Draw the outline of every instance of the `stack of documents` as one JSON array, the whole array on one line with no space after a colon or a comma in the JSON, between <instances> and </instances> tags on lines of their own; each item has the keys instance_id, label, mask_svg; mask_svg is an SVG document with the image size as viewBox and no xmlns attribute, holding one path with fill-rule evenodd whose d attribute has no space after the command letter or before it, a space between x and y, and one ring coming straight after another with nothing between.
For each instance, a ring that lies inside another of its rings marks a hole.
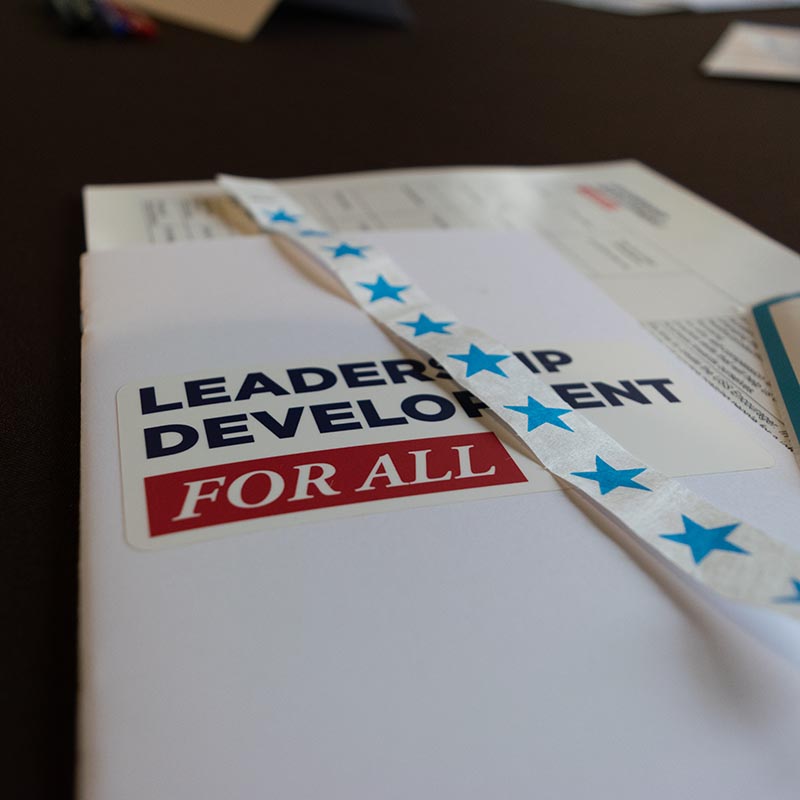
<instances>
[{"instance_id":1,"label":"stack of documents","mask_svg":"<svg viewBox=\"0 0 800 800\"><path fill-rule=\"evenodd\" d=\"M623 161L574 167L400 170L284 181L278 183L333 230L480 229L533 231L549 241L574 266L644 325L658 339L762 427L789 443L752 335L748 307L766 298L798 290L799 256L636 161ZM87 245L91 252L150 242L172 242L258 233L258 227L211 182L90 187L85 192Z\"/></svg>"},{"instance_id":2,"label":"stack of documents","mask_svg":"<svg viewBox=\"0 0 800 800\"><path fill-rule=\"evenodd\" d=\"M726 603L674 573L559 487L443 371L399 346L315 273L295 263L247 221L211 183L91 188L85 192L88 252L82 263L83 350L80 793L82 800L160 798L505 798L556 797L673 798L679 795L791 798L800 780L794 745L800 704L800 631L793 621ZM363 248L381 247L461 317L512 346L519 358L637 456L786 543L799 547L800 477L778 420L742 314L759 288L750 273L757 262L764 296L798 288L798 257L634 162L565 169L417 171L284 182L283 186L333 229L347 229ZM752 347L754 365L730 357Z\"/></svg>"}]
</instances>

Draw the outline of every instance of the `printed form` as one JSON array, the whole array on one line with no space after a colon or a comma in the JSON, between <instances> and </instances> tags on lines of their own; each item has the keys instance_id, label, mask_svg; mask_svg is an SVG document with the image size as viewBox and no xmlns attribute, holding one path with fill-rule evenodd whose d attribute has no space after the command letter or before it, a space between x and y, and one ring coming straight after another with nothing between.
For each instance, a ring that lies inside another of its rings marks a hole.
<instances>
[{"instance_id":1,"label":"printed form","mask_svg":"<svg viewBox=\"0 0 800 800\"><path fill-rule=\"evenodd\" d=\"M766 297L800 290L800 256L636 161L624 161L563 167L416 169L284 180L276 182L331 229L348 230L479 228L537 231L663 343L745 413L787 446L789 441L751 331L748 308ZM258 233L255 224L211 181L162 184L86 187L84 195L87 245L90 252L134 244L235 236Z\"/></svg>"}]
</instances>

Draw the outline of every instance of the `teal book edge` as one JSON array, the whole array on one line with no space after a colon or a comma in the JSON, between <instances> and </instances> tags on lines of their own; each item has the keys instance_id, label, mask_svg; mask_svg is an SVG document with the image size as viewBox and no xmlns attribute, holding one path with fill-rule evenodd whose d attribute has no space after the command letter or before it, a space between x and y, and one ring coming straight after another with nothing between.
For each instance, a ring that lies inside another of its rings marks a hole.
<instances>
[{"instance_id":1,"label":"teal book edge","mask_svg":"<svg viewBox=\"0 0 800 800\"><path fill-rule=\"evenodd\" d=\"M798 436L800 429L800 382L798 376L772 314L773 307L788 301L800 299L800 292L774 297L752 307L752 313L763 350L773 377L778 399L783 406L785 414L784 422L791 428L789 432L794 444L796 457L800 455L797 450Z\"/></svg>"}]
</instances>

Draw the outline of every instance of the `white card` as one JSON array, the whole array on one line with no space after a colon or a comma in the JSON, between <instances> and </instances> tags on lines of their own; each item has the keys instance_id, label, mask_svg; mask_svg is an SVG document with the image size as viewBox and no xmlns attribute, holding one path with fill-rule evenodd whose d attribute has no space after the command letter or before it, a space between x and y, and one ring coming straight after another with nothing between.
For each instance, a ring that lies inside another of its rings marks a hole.
<instances>
[{"instance_id":1,"label":"white card","mask_svg":"<svg viewBox=\"0 0 800 800\"><path fill-rule=\"evenodd\" d=\"M758 24L746 22L733 22L701 64L701 70L708 75L718 77L747 78L788 81L800 81L800 27Z\"/></svg>"},{"instance_id":2,"label":"white card","mask_svg":"<svg viewBox=\"0 0 800 800\"><path fill-rule=\"evenodd\" d=\"M312 798L457 797L465 800L584 797L600 791L621 800L671 800L689 788L706 797L794 799L800 775L795 746L800 685L796 669L719 613L720 604L585 516L564 492L539 492L333 518L148 552L132 548L124 537L115 394L158 375L217 376L238 367L337 363L341 357L400 358L394 344L353 306L285 263L265 237L149 247L89 255L83 262L84 327L82 375L80 799ZM645 332L534 235L451 233L369 234L364 242L383 247L437 295L447 295L455 311L513 344L569 349L571 340L637 341ZM669 373L586 372L575 349L575 381L671 376L694 385L742 441L753 437L776 461L775 468L683 477L687 485L789 542L800 543L798 475L791 454L663 350ZM800 660L800 639L793 621L755 615L743 621ZM618 420L627 408L588 409ZM304 335L285 335L299 321L305 321Z\"/></svg>"}]
</instances>

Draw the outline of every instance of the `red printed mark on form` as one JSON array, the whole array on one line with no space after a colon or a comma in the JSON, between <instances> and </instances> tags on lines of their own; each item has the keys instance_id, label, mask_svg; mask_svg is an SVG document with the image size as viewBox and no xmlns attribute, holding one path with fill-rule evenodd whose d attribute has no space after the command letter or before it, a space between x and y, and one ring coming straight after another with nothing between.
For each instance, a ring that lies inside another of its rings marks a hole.
<instances>
[{"instance_id":1,"label":"red printed mark on form","mask_svg":"<svg viewBox=\"0 0 800 800\"><path fill-rule=\"evenodd\" d=\"M598 189L587 185L581 185L577 187L577 191L581 194L592 200L603 207L609 210L616 210L620 207L613 199Z\"/></svg>"}]
</instances>

